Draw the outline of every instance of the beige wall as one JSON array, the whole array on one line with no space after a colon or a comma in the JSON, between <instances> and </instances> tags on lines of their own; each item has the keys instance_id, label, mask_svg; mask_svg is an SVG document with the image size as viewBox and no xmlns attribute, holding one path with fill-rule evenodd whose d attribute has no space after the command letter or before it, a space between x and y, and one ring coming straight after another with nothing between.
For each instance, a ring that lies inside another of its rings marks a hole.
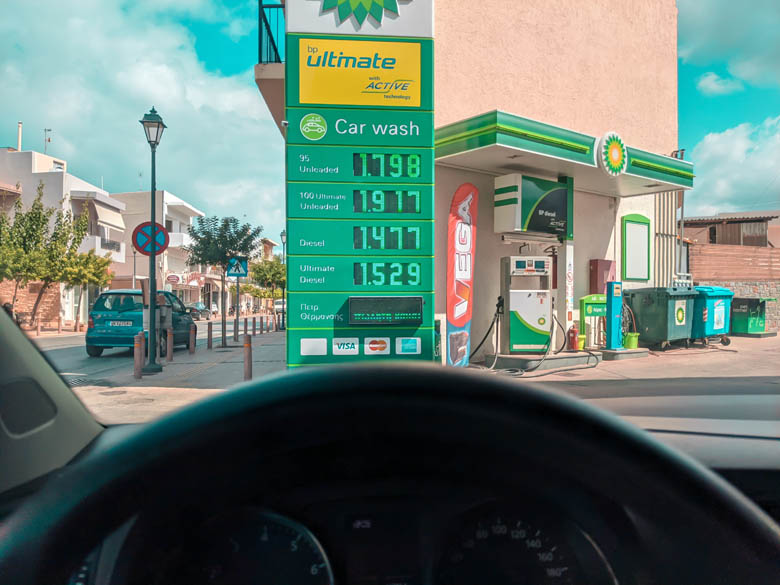
<instances>
[{"instance_id":1,"label":"beige wall","mask_svg":"<svg viewBox=\"0 0 780 585\"><path fill-rule=\"evenodd\" d=\"M505 0L436 0L436 127L491 110L498 109L551 124L599 136L609 129L618 132L629 145L666 154L677 148L677 12L675 0L637 1L618 3L607 0L525 0L513 2Z\"/></svg>"}]
</instances>

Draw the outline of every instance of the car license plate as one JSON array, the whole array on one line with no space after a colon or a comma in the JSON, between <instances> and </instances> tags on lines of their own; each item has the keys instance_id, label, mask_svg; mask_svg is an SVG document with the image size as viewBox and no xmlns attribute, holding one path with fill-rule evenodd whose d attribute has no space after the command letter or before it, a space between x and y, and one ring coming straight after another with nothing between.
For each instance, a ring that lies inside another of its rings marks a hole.
<instances>
[{"instance_id":1,"label":"car license plate","mask_svg":"<svg viewBox=\"0 0 780 585\"><path fill-rule=\"evenodd\" d=\"M111 326L115 326L119 327L119 326L123 327L132 326L132 321L112 321L108 324Z\"/></svg>"}]
</instances>

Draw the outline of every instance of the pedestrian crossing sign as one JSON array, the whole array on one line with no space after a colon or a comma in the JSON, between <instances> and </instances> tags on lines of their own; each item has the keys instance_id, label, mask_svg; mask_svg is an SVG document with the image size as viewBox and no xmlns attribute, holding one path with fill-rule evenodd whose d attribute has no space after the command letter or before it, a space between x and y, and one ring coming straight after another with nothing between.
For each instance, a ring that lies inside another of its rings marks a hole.
<instances>
[{"instance_id":1,"label":"pedestrian crossing sign","mask_svg":"<svg viewBox=\"0 0 780 585\"><path fill-rule=\"evenodd\" d=\"M227 274L228 277L238 277L243 278L248 277L248 259L245 257L234 257L229 260Z\"/></svg>"}]
</instances>

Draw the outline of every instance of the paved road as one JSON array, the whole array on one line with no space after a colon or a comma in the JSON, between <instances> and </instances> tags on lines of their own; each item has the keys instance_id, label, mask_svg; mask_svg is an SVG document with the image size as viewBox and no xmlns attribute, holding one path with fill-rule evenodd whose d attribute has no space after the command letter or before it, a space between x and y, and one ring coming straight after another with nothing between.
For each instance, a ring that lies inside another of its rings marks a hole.
<instances>
[{"instance_id":1,"label":"paved road","mask_svg":"<svg viewBox=\"0 0 780 585\"><path fill-rule=\"evenodd\" d=\"M110 381L112 377L126 373L128 368L132 369L132 350L119 348L105 351L100 358L92 358L86 355L84 334L32 337L31 339L58 371L68 379L75 378L85 378ZM197 347L205 347L207 334L207 321L198 321ZM221 322L214 321L214 346L218 347L220 343ZM227 323L227 343L233 343L233 319ZM187 353L186 348L175 348L174 359L178 355ZM243 334L243 319L239 326L239 335ZM252 328L250 319L248 329L251 334Z\"/></svg>"}]
</instances>

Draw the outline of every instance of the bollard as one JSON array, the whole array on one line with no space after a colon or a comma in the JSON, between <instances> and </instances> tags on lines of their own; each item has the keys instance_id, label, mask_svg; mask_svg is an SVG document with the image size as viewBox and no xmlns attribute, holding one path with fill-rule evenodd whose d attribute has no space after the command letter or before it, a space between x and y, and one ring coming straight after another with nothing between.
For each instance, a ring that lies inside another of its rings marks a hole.
<instances>
[{"instance_id":1,"label":"bollard","mask_svg":"<svg viewBox=\"0 0 780 585\"><path fill-rule=\"evenodd\" d=\"M188 349L190 354L194 354L196 347L196 335L197 329L195 325L191 323L190 329Z\"/></svg>"},{"instance_id":2,"label":"bollard","mask_svg":"<svg viewBox=\"0 0 780 585\"><path fill-rule=\"evenodd\" d=\"M207 349L213 349L213 322L209 321L207 325Z\"/></svg>"},{"instance_id":3,"label":"bollard","mask_svg":"<svg viewBox=\"0 0 780 585\"><path fill-rule=\"evenodd\" d=\"M248 335L244 335L244 380L247 381L252 379L252 354L251 337Z\"/></svg>"},{"instance_id":4,"label":"bollard","mask_svg":"<svg viewBox=\"0 0 780 585\"><path fill-rule=\"evenodd\" d=\"M257 327L256 329L257 322L257 318L255 317L253 317L252 322L252 336L256 336L257 332Z\"/></svg>"},{"instance_id":5,"label":"bollard","mask_svg":"<svg viewBox=\"0 0 780 585\"><path fill-rule=\"evenodd\" d=\"M262 334L264 333L265 321L264 316L261 316L260 319L260 334Z\"/></svg>"},{"instance_id":6,"label":"bollard","mask_svg":"<svg viewBox=\"0 0 780 585\"><path fill-rule=\"evenodd\" d=\"M244 335L247 335L248 333L248 319L246 316L244 319Z\"/></svg>"},{"instance_id":7,"label":"bollard","mask_svg":"<svg viewBox=\"0 0 780 585\"><path fill-rule=\"evenodd\" d=\"M233 334L233 340L238 342L239 338L239 321L237 316L233 323L234 327Z\"/></svg>"},{"instance_id":8,"label":"bollard","mask_svg":"<svg viewBox=\"0 0 780 585\"><path fill-rule=\"evenodd\" d=\"M166 361L169 362L173 361L173 342L174 340L173 329L169 328L166 331Z\"/></svg>"},{"instance_id":9,"label":"bollard","mask_svg":"<svg viewBox=\"0 0 780 585\"><path fill-rule=\"evenodd\" d=\"M135 379L142 379L142 370L144 362L144 352L143 348L144 344L144 333L140 332L134 336L134 372L133 374Z\"/></svg>"},{"instance_id":10,"label":"bollard","mask_svg":"<svg viewBox=\"0 0 780 585\"><path fill-rule=\"evenodd\" d=\"M58 316L57 331L58 335L62 333L62 315Z\"/></svg>"},{"instance_id":11,"label":"bollard","mask_svg":"<svg viewBox=\"0 0 780 585\"><path fill-rule=\"evenodd\" d=\"M268 318L272 321L271 322L270 326L271 328L271 332L275 332L276 330L276 314L274 313L273 315Z\"/></svg>"}]
</instances>

